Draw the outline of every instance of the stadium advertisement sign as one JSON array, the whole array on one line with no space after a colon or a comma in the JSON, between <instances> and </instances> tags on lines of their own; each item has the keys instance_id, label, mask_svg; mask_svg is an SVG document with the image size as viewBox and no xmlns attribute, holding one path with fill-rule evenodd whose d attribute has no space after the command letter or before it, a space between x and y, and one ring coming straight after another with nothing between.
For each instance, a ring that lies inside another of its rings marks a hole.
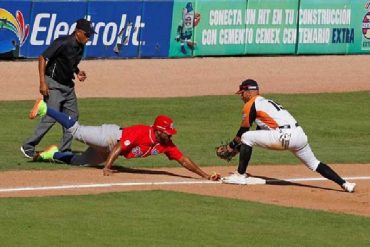
<instances>
[{"instance_id":1,"label":"stadium advertisement sign","mask_svg":"<svg viewBox=\"0 0 370 247\"><path fill-rule=\"evenodd\" d=\"M348 48L355 45L355 34L361 30L356 28L353 22L355 13L352 8L351 4L352 0L333 0L329 1L315 0L301 0L299 15L299 22L298 45L297 54L345 54L348 52Z\"/></svg>"},{"instance_id":2,"label":"stadium advertisement sign","mask_svg":"<svg viewBox=\"0 0 370 247\"><path fill-rule=\"evenodd\" d=\"M370 53L370 0L366 1L354 1L350 4L352 4L352 19L351 21L353 25L355 31L354 38L355 42L349 45L348 53Z\"/></svg>"},{"instance_id":3,"label":"stadium advertisement sign","mask_svg":"<svg viewBox=\"0 0 370 247\"><path fill-rule=\"evenodd\" d=\"M60 1L55 2L43 1L35 1L32 5L32 13L30 21L30 37L27 41L28 50L26 55L29 57L37 57L50 45L52 41L61 36L69 35L74 31L76 24L76 19L83 18L86 14L87 7L85 2L73 1L66 2Z\"/></svg>"},{"instance_id":4,"label":"stadium advertisement sign","mask_svg":"<svg viewBox=\"0 0 370 247\"><path fill-rule=\"evenodd\" d=\"M167 57L169 48L169 31L172 19L172 1L166 0L156 1L149 0L145 1L33 1L12 1L0 3L0 53L10 52L20 54L15 57L22 56L33 58L39 56L53 40L61 36L68 35L74 31L77 19L85 18L91 21L96 33L86 45L84 57L107 57L111 58L124 57Z\"/></svg>"},{"instance_id":5,"label":"stadium advertisement sign","mask_svg":"<svg viewBox=\"0 0 370 247\"><path fill-rule=\"evenodd\" d=\"M128 58L139 57L167 57L169 48L169 31L172 19L172 1L165 0L159 1L148 0L144 1L101 1L89 2L88 7L89 17L93 23L96 33L90 43L88 43L87 57L109 57L113 58L122 57ZM104 12L100 10L104 8Z\"/></svg>"},{"instance_id":6,"label":"stadium advertisement sign","mask_svg":"<svg viewBox=\"0 0 370 247\"><path fill-rule=\"evenodd\" d=\"M244 18L244 14L246 7L246 0L234 0L231 6L230 1L226 0L208 1L210 0L200 0L192 2L181 0L176 0L174 4L173 13L173 23L171 31L171 39L170 56L176 57L187 56L226 55L239 54L243 54L244 50L244 39L241 37L231 37L231 32L236 29L241 30L245 30Z\"/></svg>"},{"instance_id":7,"label":"stadium advertisement sign","mask_svg":"<svg viewBox=\"0 0 370 247\"><path fill-rule=\"evenodd\" d=\"M297 26L298 0L271 0L267 1L255 0L234 0L232 6L228 0L198 0L192 3L194 8L192 15L188 14L186 15L188 3L182 0L175 1L173 19L174 20L171 32L171 46L170 55L176 57L190 55L200 56L211 55L265 54L295 54L297 35ZM194 21L188 24L189 27L185 28L187 18ZM175 35L180 36L180 41L175 42ZM187 34L182 34L178 31L186 29ZM194 44L189 47L189 43Z\"/></svg>"},{"instance_id":8,"label":"stadium advertisement sign","mask_svg":"<svg viewBox=\"0 0 370 247\"><path fill-rule=\"evenodd\" d=\"M30 31L30 20L31 2L27 1L21 1L16 4L12 1L1 1L0 4L0 58L21 57L25 57L28 55L25 53Z\"/></svg>"},{"instance_id":9,"label":"stadium advertisement sign","mask_svg":"<svg viewBox=\"0 0 370 247\"><path fill-rule=\"evenodd\" d=\"M299 2L298 0L267 0L263 1L259 0L249 0L248 3L246 13L246 23L250 38L246 46L246 54L294 54L296 50L297 36L297 17Z\"/></svg>"},{"instance_id":10,"label":"stadium advertisement sign","mask_svg":"<svg viewBox=\"0 0 370 247\"><path fill-rule=\"evenodd\" d=\"M347 0L232 0L112 0L107 1L99 0L67 0L40 1L24 0L0 0L0 58L37 57L58 37L71 34L75 28L75 21L80 18L86 18L92 22L96 33L86 45L84 57L92 58L177 57L197 56L261 54L339 54L370 53L370 0Z\"/></svg>"}]
</instances>

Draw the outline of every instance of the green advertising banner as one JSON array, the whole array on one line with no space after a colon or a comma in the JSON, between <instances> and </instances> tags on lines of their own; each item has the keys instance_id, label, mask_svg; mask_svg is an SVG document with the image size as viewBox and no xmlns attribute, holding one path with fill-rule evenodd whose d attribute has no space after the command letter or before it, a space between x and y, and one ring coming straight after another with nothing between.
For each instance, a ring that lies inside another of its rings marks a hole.
<instances>
[{"instance_id":1,"label":"green advertising banner","mask_svg":"<svg viewBox=\"0 0 370 247\"><path fill-rule=\"evenodd\" d=\"M195 0L191 2L183 0L174 0L173 15L169 56L173 57L225 55L292 54L337 54L370 53L370 0L233 0Z\"/></svg>"},{"instance_id":2,"label":"green advertising banner","mask_svg":"<svg viewBox=\"0 0 370 247\"><path fill-rule=\"evenodd\" d=\"M300 54L346 54L347 52L348 44L353 44L354 40L355 30L352 26L351 17L353 15L351 7L351 0L332 0L328 1L318 0L301 0L298 20L299 20L298 46L297 53Z\"/></svg>"},{"instance_id":3,"label":"green advertising banner","mask_svg":"<svg viewBox=\"0 0 370 247\"><path fill-rule=\"evenodd\" d=\"M246 28L249 34L249 38L245 48L245 54L295 54L296 50L297 32L297 19L299 0L248 0L245 22L246 22Z\"/></svg>"},{"instance_id":4,"label":"green advertising banner","mask_svg":"<svg viewBox=\"0 0 370 247\"><path fill-rule=\"evenodd\" d=\"M173 11L172 25L170 39L170 44L169 57L184 57L193 56L194 50L197 49L197 45L194 39L194 31L200 20L199 14L195 10L195 1L181 0L174 0Z\"/></svg>"},{"instance_id":5,"label":"green advertising banner","mask_svg":"<svg viewBox=\"0 0 370 247\"><path fill-rule=\"evenodd\" d=\"M352 1L351 6L352 10L351 23L354 30L354 43L350 43L348 49L348 53L352 54L356 54L370 53L370 0L362 0L358 1Z\"/></svg>"},{"instance_id":6,"label":"green advertising banner","mask_svg":"<svg viewBox=\"0 0 370 247\"><path fill-rule=\"evenodd\" d=\"M244 53L245 45L247 39L245 25L245 18L246 0L232 0L232 4L230 0L197 0L197 10L201 17L201 21L199 23L195 32L195 40L198 45L194 53L196 56L215 55L239 55Z\"/></svg>"}]
</instances>

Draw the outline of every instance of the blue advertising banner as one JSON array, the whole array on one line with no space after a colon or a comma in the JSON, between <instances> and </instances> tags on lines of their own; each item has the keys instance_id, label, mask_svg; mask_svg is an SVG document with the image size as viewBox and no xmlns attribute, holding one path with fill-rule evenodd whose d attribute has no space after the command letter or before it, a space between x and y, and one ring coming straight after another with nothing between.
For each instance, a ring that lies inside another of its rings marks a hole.
<instances>
[{"instance_id":1,"label":"blue advertising banner","mask_svg":"<svg viewBox=\"0 0 370 247\"><path fill-rule=\"evenodd\" d=\"M16 5L14 1L0 1L0 57L10 57L15 58L19 57L28 56L25 53L30 33L30 23L31 1L18 1Z\"/></svg>"},{"instance_id":2,"label":"blue advertising banner","mask_svg":"<svg viewBox=\"0 0 370 247\"><path fill-rule=\"evenodd\" d=\"M96 32L92 40L87 45L86 57L109 57L113 58L118 57L130 58L135 57L168 57L169 33L172 15L172 0L147 0L143 1L131 0L125 0L123 1L90 1L88 4L88 12Z\"/></svg>"},{"instance_id":3,"label":"blue advertising banner","mask_svg":"<svg viewBox=\"0 0 370 247\"><path fill-rule=\"evenodd\" d=\"M124 1L90 1L88 4L88 16L90 17L96 33L87 44L86 57L138 57L140 45L145 41L141 41L140 37L142 29L146 28L146 23L142 23L142 1L131 0L126 0Z\"/></svg>"},{"instance_id":4,"label":"blue advertising banner","mask_svg":"<svg viewBox=\"0 0 370 247\"><path fill-rule=\"evenodd\" d=\"M144 0L143 5L143 16L142 14L143 23L145 23L145 27L141 35L142 44L140 50L140 57L168 57L169 49L170 37L170 33L172 21L173 0Z\"/></svg>"},{"instance_id":5,"label":"blue advertising banner","mask_svg":"<svg viewBox=\"0 0 370 247\"><path fill-rule=\"evenodd\" d=\"M75 21L80 18L85 18L91 21L96 33L86 45L84 57L124 58L139 57L167 57L169 49L169 39L172 17L173 0L151 0L139 1L135 0L103 1L99 0L83 1L0 1L0 53L17 53L17 57L22 55L30 58L38 57L56 38L73 33L76 25Z\"/></svg>"},{"instance_id":6,"label":"blue advertising banner","mask_svg":"<svg viewBox=\"0 0 370 247\"><path fill-rule=\"evenodd\" d=\"M50 45L52 41L59 37L71 34L74 30L76 25L75 21L86 16L87 8L86 2L70 1L40 1L42 2L35 1L32 6L31 23L30 22L31 30L30 36L27 42L29 48L27 52L27 57L37 57Z\"/></svg>"}]
</instances>

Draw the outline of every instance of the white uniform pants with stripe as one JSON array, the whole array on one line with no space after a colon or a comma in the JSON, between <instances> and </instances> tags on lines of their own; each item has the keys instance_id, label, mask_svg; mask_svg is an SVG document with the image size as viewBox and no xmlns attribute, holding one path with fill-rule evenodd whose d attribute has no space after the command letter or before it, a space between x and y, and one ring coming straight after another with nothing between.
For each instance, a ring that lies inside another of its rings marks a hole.
<instances>
[{"instance_id":1,"label":"white uniform pants with stripe","mask_svg":"<svg viewBox=\"0 0 370 247\"><path fill-rule=\"evenodd\" d=\"M289 150L307 166L307 167L315 172L320 162L315 156L310 147L307 136L301 127L295 127L288 129L259 130L253 131L249 131L244 133L241 138L242 143L252 147L255 145L261 147L274 150Z\"/></svg>"}]
</instances>

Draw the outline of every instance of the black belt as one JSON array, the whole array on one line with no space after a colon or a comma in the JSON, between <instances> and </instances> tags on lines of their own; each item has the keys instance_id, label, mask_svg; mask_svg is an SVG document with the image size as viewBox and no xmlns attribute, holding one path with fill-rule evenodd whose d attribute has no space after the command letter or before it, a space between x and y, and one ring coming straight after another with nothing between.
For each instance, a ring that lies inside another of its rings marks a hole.
<instances>
[{"instance_id":1,"label":"black belt","mask_svg":"<svg viewBox=\"0 0 370 247\"><path fill-rule=\"evenodd\" d=\"M123 130L125 128L120 127L119 130ZM117 143L121 141L119 140L121 139L117 140Z\"/></svg>"},{"instance_id":2,"label":"black belt","mask_svg":"<svg viewBox=\"0 0 370 247\"><path fill-rule=\"evenodd\" d=\"M290 125L282 125L284 126L280 126L277 128L282 129L289 129L293 127ZM295 123L295 127L298 127L300 125L297 123Z\"/></svg>"}]
</instances>

